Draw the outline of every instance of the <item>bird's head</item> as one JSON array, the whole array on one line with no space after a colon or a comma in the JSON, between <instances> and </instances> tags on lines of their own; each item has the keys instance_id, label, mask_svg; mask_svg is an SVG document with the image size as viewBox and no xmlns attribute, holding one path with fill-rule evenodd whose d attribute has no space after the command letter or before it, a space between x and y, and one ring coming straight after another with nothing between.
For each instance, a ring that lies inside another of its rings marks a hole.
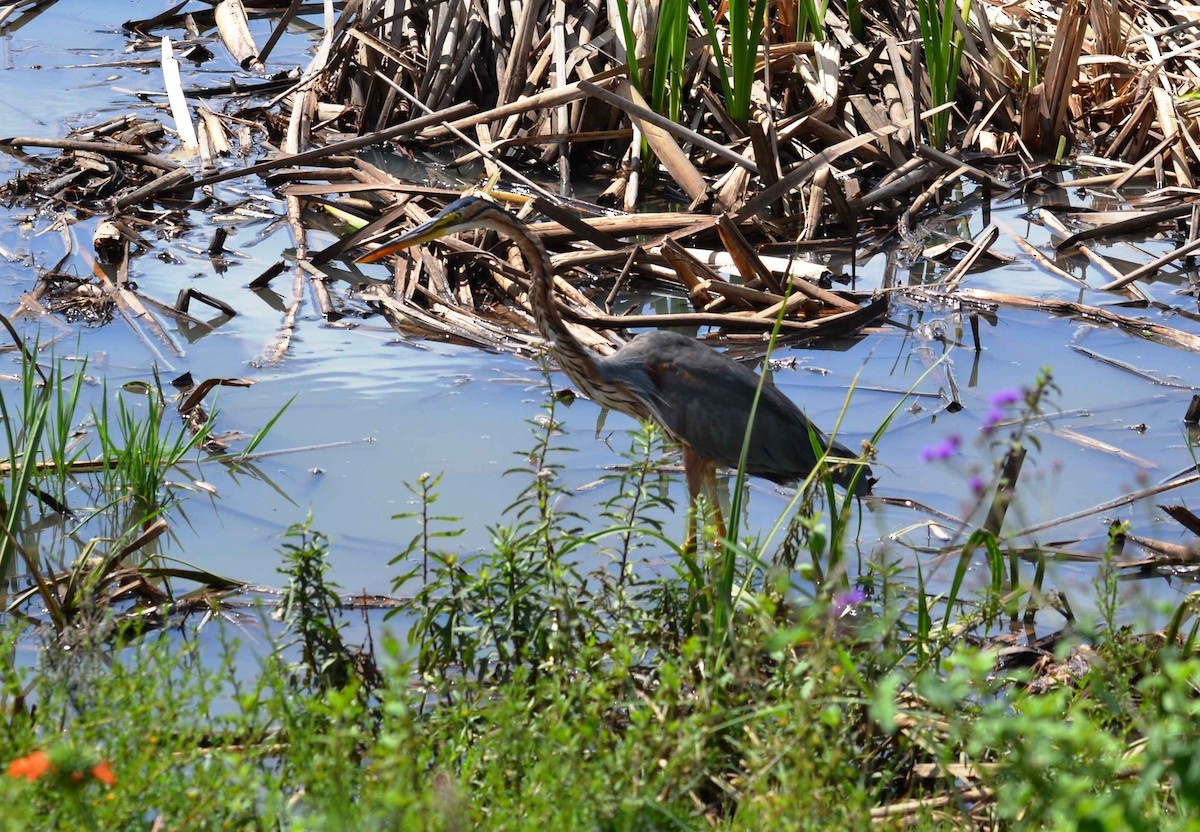
<instances>
[{"instance_id":1,"label":"bird's head","mask_svg":"<svg viewBox=\"0 0 1200 832\"><path fill-rule=\"evenodd\" d=\"M358 264L375 262L391 254L453 234L476 228L489 228L502 231L508 230L519 221L493 201L481 196L472 195L460 198L451 203L437 215L426 222L357 259Z\"/></svg>"}]
</instances>

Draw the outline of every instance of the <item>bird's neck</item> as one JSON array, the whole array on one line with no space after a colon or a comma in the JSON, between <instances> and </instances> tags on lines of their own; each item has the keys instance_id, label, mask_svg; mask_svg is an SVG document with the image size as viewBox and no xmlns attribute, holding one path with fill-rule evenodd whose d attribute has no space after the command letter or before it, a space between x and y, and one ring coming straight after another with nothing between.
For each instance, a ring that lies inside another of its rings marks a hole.
<instances>
[{"instance_id":1,"label":"bird's neck","mask_svg":"<svg viewBox=\"0 0 1200 832\"><path fill-rule=\"evenodd\" d=\"M530 234L523 237L513 239L531 271L530 292L530 304L541 335L548 343L551 351L564 371L574 383L587 391L591 388L590 380L597 378L597 365L594 354L579 341L567 326L559 313L554 300L553 278L549 256L540 241Z\"/></svg>"}]
</instances>

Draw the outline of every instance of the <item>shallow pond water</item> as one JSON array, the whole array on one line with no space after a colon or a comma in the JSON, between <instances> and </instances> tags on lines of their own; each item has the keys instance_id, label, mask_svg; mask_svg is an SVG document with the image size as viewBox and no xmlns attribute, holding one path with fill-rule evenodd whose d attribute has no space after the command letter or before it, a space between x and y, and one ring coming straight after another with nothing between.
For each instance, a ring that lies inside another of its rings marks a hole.
<instances>
[{"instance_id":1,"label":"shallow pond water","mask_svg":"<svg viewBox=\"0 0 1200 832\"><path fill-rule=\"evenodd\" d=\"M190 231L133 260L130 272L142 293L169 303L182 288L194 287L232 304L238 315L201 338L163 320L178 352L155 338L141 339L120 318L102 327L22 319L26 333L58 338L57 354L88 356L90 374L106 380L110 390L158 370L166 380L189 370L195 378L248 377L255 386L220 392L218 429L254 430L294 398L261 450L275 452L257 463L261 477L208 463L195 475L215 486L217 497L188 496L163 553L254 584L277 585L279 533L307 515L334 541L334 579L348 591L387 592L398 567L387 564L415 529L391 516L412 508L403 484L425 472L444 473L438 513L461 517L466 533L454 543L469 552L487 544L488 530L528 480L504 475L533 443L526 421L538 417L546 396L541 368L527 361L439 343L402 341L377 318L326 323L307 288L294 339L278 367L261 363L282 322L281 306L246 286L292 245L285 226L257 220L229 225L229 258L221 269L203 252L213 229L212 217L193 211ZM1028 386L1048 366L1060 391L1049 402L1057 411L1034 431L1042 447L1029 453L1006 530L1013 531L1069 515L1173 476L1194 464L1183 417L1193 394L1200 356L1098 325L1003 307L980 325L982 352L975 353L967 320L957 306L895 293L888 320L852 341L808 349L780 349L775 382L821 426L834 425L850 387L857 386L838 437L855 448L899 403L900 409L877 451L878 495L910 499L950 515L961 515L973 504L972 476L989 473L997 452L983 428L994 392ZM158 68L97 66L128 58L117 22L156 13L148 3L57 4L0 40L0 135L58 136L73 127L149 106L129 91L160 89ZM1146 286L1151 298L1168 309L1124 307L1113 294L1080 289L1039 269L1004 233L994 248L1017 261L975 270L966 276L965 287L1096 305L1197 333L1194 274L1179 273ZM595 483L625 446L629 420L613 414L596 437L597 407L582 399L560 413L576 452L557 456L565 483L578 490L565 507L589 518L612 487ZM62 235L48 229L54 217L11 206L0 208L0 309L13 310L37 273L64 255ZM1153 506L1196 501L1195 485L1031 534L1030 543L1071 542L1071 549L1100 554L1111 520L1129 520L1138 534L1182 543L1188 536ZM924 511L882 504L864 512L861 554L913 566L916 549L943 544ZM950 267L910 260L894 249L858 263L856 288L867 291L930 283ZM990 217L1054 256L1049 233L1033 219L1035 205L1016 201L991 207ZM787 505L791 494L761 482L753 484L748 527L763 532ZM1129 269L1170 249L1169 240L1098 242L1096 248ZM255 179L215 185L215 194L230 201L252 195L277 216L283 206ZM1187 583L1161 577L1131 585L1131 592L1149 602L1177 602ZM988 225L977 208L948 212L938 232L970 238ZM272 59L273 70L303 64L303 38L285 38ZM1090 565L1066 562L1053 572L1062 590L1091 581ZM229 74L228 56L219 55L207 68L185 67L185 85ZM960 452L948 461L925 461L922 451L952 436L960 439ZM1095 285L1102 283L1081 258L1062 258L1058 265ZM94 218L70 226L79 250L89 251ZM15 159L0 155L0 177L7 179L23 170ZM77 252L64 268L87 275L92 264ZM945 407L951 377L960 394L962 410ZM1066 190L1052 198L1087 205L1090 195ZM287 295L291 272L277 279L276 290ZM314 230L313 249L333 239ZM265 38L268 24L257 20L254 33Z\"/></svg>"}]
</instances>

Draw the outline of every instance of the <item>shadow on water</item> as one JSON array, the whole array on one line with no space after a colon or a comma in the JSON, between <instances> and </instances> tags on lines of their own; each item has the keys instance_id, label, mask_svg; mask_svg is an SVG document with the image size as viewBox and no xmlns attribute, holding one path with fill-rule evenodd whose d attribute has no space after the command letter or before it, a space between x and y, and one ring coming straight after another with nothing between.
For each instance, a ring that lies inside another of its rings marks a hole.
<instances>
[{"instance_id":1,"label":"shadow on water","mask_svg":"<svg viewBox=\"0 0 1200 832\"><path fill-rule=\"evenodd\" d=\"M118 319L106 325L23 320L24 331L57 342L57 352L89 356L89 372L113 389L157 370L165 377L251 377L255 386L217 395L218 427L262 426L289 398L296 397L252 471L207 462L179 469L178 475L209 487L186 500L159 544L162 557L188 561L257 586L277 584L278 535L306 514L334 541L334 579L348 591L385 592L397 570L388 564L412 530L391 517L412 508L403 484L428 471L444 473L441 513L462 518L464 552L488 546L489 530L525 483L503 475L532 443L526 422L539 414L546 390L539 366L522 359L444 343L404 340L379 320L351 310L336 322L322 318L306 284L294 284L290 270L264 290L248 289L290 246L277 198L255 181L216 185L213 193L236 211L190 211L178 237L159 239L130 265L139 295L165 301L188 289L221 299L236 315L193 302L190 312L204 323L162 316L163 337ZM977 510L977 478L989 479L1003 454L1004 423L995 426L991 397L999 391L1028 389L1047 366L1059 391L1037 423L1004 530L1020 543L1062 551L1045 583L1066 590L1089 584L1113 521L1127 521L1136 535L1182 543L1191 535L1166 521L1156 504L1196 502L1195 484L1101 510L1093 509L1193 469L1193 441L1182 421L1200 377L1200 356L1082 318L1067 319L1034 309L939 301L935 290L954 262L914 261L912 241L862 258L853 269L855 290L893 293L888 320L857 339L775 352L774 382L821 427L838 425L838 439L856 448L900 401L902 408L877 449L878 495L894 498L863 513L859 558L912 570L919 559L952 549L960 531L952 520ZM4 37L0 97L7 132L60 135L67 127L125 113L135 101L126 90L140 79L137 69L102 66L94 57L119 55L125 44L95 3L70 32L60 26L61 7ZM1042 269L1003 232L992 250L1005 259L985 261L963 278L973 290L1092 305L1196 333L1195 270L1166 274L1149 286L1150 304L1114 307L1110 295L1082 288ZM15 310L38 270L64 257L64 235L89 241L99 218L73 219L57 232L59 217L11 206L0 209L0 304ZM583 400L561 414L576 452L560 455L561 477L575 489L565 508L588 518L612 491L600 480L632 423L613 414L596 435L597 408ZM992 223L1032 242L1071 276L1083 279L1094 266L1077 256L1057 257L1046 228L1032 219L1038 203L1010 202L984 210L975 194L964 192L937 222L918 231L917 248L950 238L971 239ZM1186 569L1171 569L1128 588L1142 610L1176 603L1188 587ZM766 530L789 502L788 491L752 481L747 530ZM1170 250L1170 240L1114 240L1096 248L1110 260L1134 267ZM46 529L39 545L76 558L93 530ZM283 319L296 299L300 304L284 360L271 362ZM86 277L94 267L77 244L61 271ZM653 294L625 297L626 306L672 307L685 301ZM936 590L954 568L933 563L924 578ZM216 225L226 232L222 257L206 253ZM828 262L836 277L849 279L850 265L835 253ZM5 155L0 162L5 180L21 172L22 163ZM335 242L333 233L313 230L312 250ZM926 450L952 440L955 452L932 460ZM1088 205L1089 196L1064 190L1054 197ZM93 383L85 394L97 402L102 389ZM441 175L422 165L426 180Z\"/></svg>"}]
</instances>

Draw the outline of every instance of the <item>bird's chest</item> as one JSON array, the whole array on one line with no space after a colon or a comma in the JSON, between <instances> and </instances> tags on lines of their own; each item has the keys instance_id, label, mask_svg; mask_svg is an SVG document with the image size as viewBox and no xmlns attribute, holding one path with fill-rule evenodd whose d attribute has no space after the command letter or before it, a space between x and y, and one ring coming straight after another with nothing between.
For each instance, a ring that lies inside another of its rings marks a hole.
<instances>
[{"instance_id":1,"label":"bird's chest","mask_svg":"<svg viewBox=\"0 0 1200 832\"><path fill-rule=\"evenodd\" d=\"M574 378L576 385L592 400L603 407L623 413L637 419L644 420L650 419L651 415L649 410L632 391L620 385L589 378Z\"/></svg>"}]
</instances>

